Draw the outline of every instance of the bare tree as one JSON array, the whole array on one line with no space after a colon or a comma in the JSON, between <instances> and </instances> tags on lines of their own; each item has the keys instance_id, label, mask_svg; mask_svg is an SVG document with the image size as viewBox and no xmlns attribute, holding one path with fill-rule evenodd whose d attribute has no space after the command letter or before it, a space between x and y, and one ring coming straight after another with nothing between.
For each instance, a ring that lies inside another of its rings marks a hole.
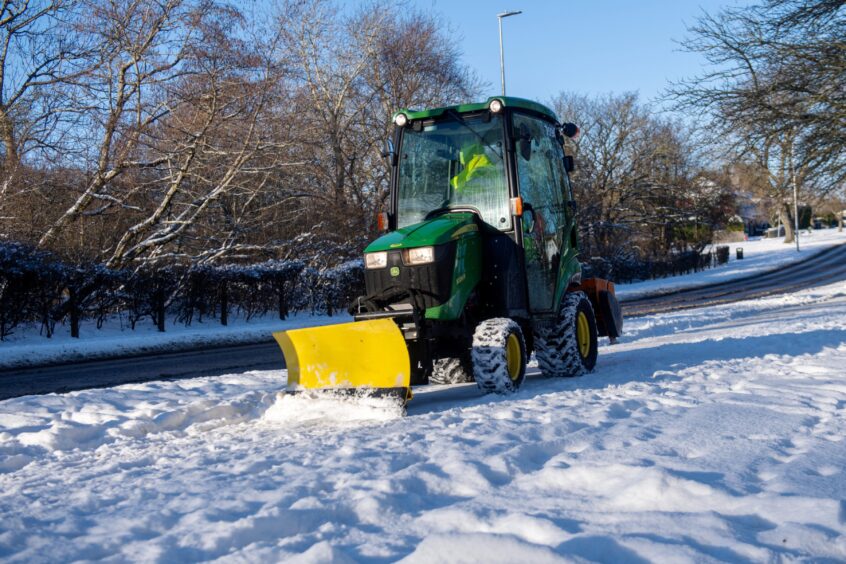
<instances>
[{"instance_id":1,"label":"bare tree","mask_svg":"<svg viewBox=\"0 0 846 564\"><path fill-rule=\"evenodd\" d=\"M329 219L335 230L348 234L361 233L372 228L370 218L386 196L387 169L379 154L381 142L389 134L391 114L402 107L442 105L465 99L478 93L478 81L459 61L459 54L446 36L443 26L433 17L410 11L402 11L388 2L373 2L345 16L339 16L337 6L325 0L303 0L284 3L279 19L280 32L287 50L295 55L293 62L303 109L303 142L310 159L310 175L301 196L322 201L328 196L332 196L320 219Z\"/></svg>"},{"instance_id":2,"label":"bare tree","mask_svg":"<svg viewBox=\"0 0 846 564\"><path fill-rule=\"evenodd\" d=\"M75 4L72 0L34 0L23 2L4 1L0 7L0 146L3 152L0 185L0 222L8 225L18 217L19 195L26 192L27 186L21 182L19 173L23 162L30 153L56 154L63 150L60 133L65 117L63 91L56 86L62 80L77 75L84 67L84 44L74 31L72 24Z\"/></svg>"},{"instance_id":3,"label":"bare tree","mask_svg":"<svg viewBox=\"0 0 846 564\"><path fill-rule=\"evenodd\" d=\"M639 103L634 93L596 98L568 94L560 95L551 103L561 118L579 124L582 132L574 149L578 166L574 178L582 219L582 245L586 253L609 256L621 249L630 249L635 245L650 257L663 256L673 251L700 247L707 241L714 226L714 207L721 204L720 190L702 177L703 169L697 160L698 152L689 132L680 124L659 118L649 107Z\"/></svg>"},{"instance_id":4,"label":"bare tree","mask_svg":"<svg viewBox=\"0 0 846 564\"><path fill-rule=\"evenodd\" d=\"M87 164L89 158L94 161L88 174L90 178L72 202L48 227L38 241L40 247L49 246L67 226L84 215L102 214L114 207L126 205L126 195L115 191L117 179L129 170L156 166L162 162L160 158L146 160L143 149L150 143L151 128L169 112L166 86L184 73L182 62L195 37L194 23L208 7L178 0L163 0L159 2L146 2L142 0L110 0L109 2L87 3L84 7L88 13L82 32L97 48L91 71L70 81L77 105L75 110L86 115L87 127L79 127L80 146L95 153L76 155Z\"/></svg>"},{"instance_id":5,"label":"bare tree","mask_svg":"<svg viewBox=\"0 0 846 564\"><path fill-rule=\"evenodd\" d=\"M108 262L112 266L122 266L140 259L180 259L195 263L211 261L240 252L263 248L248 241L250 221L262 206L272 205L264 197L276 169L288 164L280 160L285 141L274 138L274 121L284 119L284 114L272 113L281 108L280 85L284 77L270 55L274 47L254 35L249 42L233 40L233 27L246 34L240 13L229 7L197 24L199 36L196 44L186 57L184 77L170 91L171 104L151 135L148 151L156 165L150 175L152 184L161 188L151 198L148 194L143 215L123 233Z\"/></svg>"},{"instance_id":6,"label":"bare tree","mask_svg":"<svg viewBox=\"0 0 846 564\"><path fill-rule=\"evenodd\" d=\"M551 104L562 119L580 124L581 136L569 151L575 154L577 166L573 179L580 207L581 245L587 257L593 254L607 257L639 251L642 258L664 257L680 251L701 249L710 239L713 230L725 217L726 203L724 184L714 181L719 177L699 162L700 152L689 128L680 123L661 118L648 106L641 104L634 93L593 98L561 93Z\"/></svg>"},{"instance_id":7,"label":"bare tree","mask_svg":"<svg viewBox=\"0 0 846 564\"><path fill-rule=\"evenodd\" d=\"M839 0L766 0L749 6L726 9L715 15L706 14L689 30L690 36L683 44L690 51L701 53L711 64L711 71L673 86L667 94L680 109L711 113L711 131L723 132L718 137L738 159L751 158L767 170L779 213L786 228L786 242L792 241L792 215L786 202L793 173L805 198L817 197L837 189L846 177L846 139L842 134L846 126L846 46L846 14Z\"/></svg>"},{"instance_id":8,"label":"bare tree","mask_svg":"<svg viewBox=\"0 0 846 564\"><path fill-rule=\"evenodd\" d=\"M72 61L59 54L61 68L31 87L29 100L39 100L47 115L60 122L41 135L41 146L53 148L19 161L27 168L27 183L1 203L15 209L14 221L3 223L3 233L75 260L102 260L115 269L159 262L205 263L292 256L309 237L312 251L328 240L338 256L357 256L362 241L370 235L372 213L385 199L388 170L378 150L391 128L391 113L401 107L442 105L458 102L478 94L478 81L460 62L460 54L437 19L384 2L345 11L329 0L292 0L280 4L278 18L270 20L262 9L251 14L217 0L67 0L55 3L43 16L62 25L37 27L47 45L69 36L77 47Z\"/></svg>"}]
</instances>

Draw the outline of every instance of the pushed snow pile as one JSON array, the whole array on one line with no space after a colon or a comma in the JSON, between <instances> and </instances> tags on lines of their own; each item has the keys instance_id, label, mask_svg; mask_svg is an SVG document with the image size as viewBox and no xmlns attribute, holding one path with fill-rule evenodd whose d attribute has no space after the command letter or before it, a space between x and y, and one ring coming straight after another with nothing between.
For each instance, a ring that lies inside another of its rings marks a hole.
<instances>
[{"instance_id":1,"label":"pushed snow pile","mask_svg":"<svg viewBox=\"0 0 846 564\"><path fill-rule=\"evenodd\" d=\"M191 436L224 426L257 421L273 403L276 393L253 389L260 384L266 389L284 380L284 373L271 372L257 382L248 380L236 383L229 376L216 380L200 379L169 383L156 382L128 385L110 389L78 391L62 395L27 396L7 401L4 405L15 405L15 410L0 410L0 473L13 469L25 460L32 461L32 455L90 450L95 451L104 446L129 440L147 440L150 436L162 437ZM2 454L11 458L3 462Z\"/></svg>"},{"instance_id":2,"label":"pushed snow pile","mask_svg":"<svg viewBox=\"0 0 846 564\"><path fill-rule=\"evenodd\" d=\"M285 380L283 371L256 372L0 401L0 560L7 562L125 561L140 562L713 562L846 561L846 294L842 283L802 293L629 320L626 335L614 346L602 345L596 372L579 378L544 379L532 368L523 387L514 395L480 395L473 385L420 387L405 416L391 400L278 396Z\"/></svg>"},{"instance_id":3,"label":"pushed snow pile","mask_svg":"<svg viewBox=\"0 0 846 564\"><path fill-rule=\"evenodd\" d=\"M389 421L403 416L403 408L398 399L387 397L375 397L367 394L351 395L326 392L304 392L299 394L279 393L275 402L263 415L263 420L286 427L318 427L326 424L332 428L344 426L356 426L360 424Z\"/></svg>"},{"instance_id":4,"label":"pushed snow pile","mask_svg":"<svg viewBox=\"0 0 846 564\"><path fill-rule=\"evenodd\" d=\"M521 541L510 536L474 533L475 534L435 534L426 538L412 554L402 560L402 564L430 564L436 562L456 564L484 563L489 564L510 564L514 562L523 562L537 564L568 562L548 548Z\"/></svg>"}]
</instances>

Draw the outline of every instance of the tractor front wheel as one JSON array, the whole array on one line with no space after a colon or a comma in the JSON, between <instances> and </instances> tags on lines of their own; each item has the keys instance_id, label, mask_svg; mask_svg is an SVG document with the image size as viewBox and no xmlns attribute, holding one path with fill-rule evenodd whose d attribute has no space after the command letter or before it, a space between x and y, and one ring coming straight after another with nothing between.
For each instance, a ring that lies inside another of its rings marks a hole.
<instances>
[{"instance_id":1,"label":"tractor front wheel","mask_svg":"<svg viewBox=\"0 0 846 564\"><path fill-rule=\"evenodd\" d=\"M578 376L593 370L597 361L598 343L596 322L593 309L589 299L582 291L566 293L563 299L559 315L554 324L537 329L535 341L535 352L541 372L546 376L557 377Z\"/></svg>"},{"instance_id":2,"label":"tractor front wheel","mask_svg":"<svg viewBox=\"0 0 846 564\"><path fill-rule=\"evenodd\" d=\"M473 336L472 353L473 374L478 387L485 392L501 394L515 392L525 379L527 356L526 347L521 328L515 321L507 318L493 318L481 322L477 327Z\"/></svg>"}]
</instances>

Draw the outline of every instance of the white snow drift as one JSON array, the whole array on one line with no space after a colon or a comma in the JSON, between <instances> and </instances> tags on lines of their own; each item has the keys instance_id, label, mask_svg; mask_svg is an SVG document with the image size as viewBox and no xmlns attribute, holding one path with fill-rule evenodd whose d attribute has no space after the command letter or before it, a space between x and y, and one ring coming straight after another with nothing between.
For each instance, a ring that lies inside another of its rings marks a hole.
<instances>
[{"instance_id":1,"label":"white snow drift","mask_svg":"<svg viewBox=\"0 0 846 564\"><path fill-rule=\"evenodd\" d=\"M474 386L419 389L406 418L389 402L314 401L277 395L286 375L281 371L126 386L61 395L19 398L0 402L0 559L18 562L102 559L142 561L396 561L427 562L668 561L846 559L846 291L842 284L789 296L630 320L620 344L602 347L597 372L577 379L546 380L533 372L516 396L480 396Z\"/></svg>"}]
</instances>

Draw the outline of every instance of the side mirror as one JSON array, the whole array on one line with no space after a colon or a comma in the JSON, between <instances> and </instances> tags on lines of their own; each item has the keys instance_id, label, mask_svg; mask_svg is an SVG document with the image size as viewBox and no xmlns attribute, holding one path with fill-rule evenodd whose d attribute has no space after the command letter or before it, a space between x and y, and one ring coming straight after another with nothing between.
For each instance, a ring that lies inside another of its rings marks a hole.
<instances>
[{"instance_id":1,"label":"side mirror","mask_svg":"<svg viewBox=\"0 0 846 564\"><path fill-rule=\"evenodd\" d=\"M560 126L562 132L565 136L574 140L577 140L580 133L580 131L577 125L573 123L565 123Z\"/></svg>"},{"instance_id":2,"label":"side mirror","mask_svg":"<svg viewBox=\"0 0 846 564\"><path fill-rule=\"evenodd\" d=\"M524 202L523 207L522 221L523 229L524 233L531 233L534 229L536 221L535 220L535 214L532 205Z\"/></svg>"},{"instance_id":3,"label":"side mirror","mask_svg":"<svg viewBox=\"0 0 846 564\"><path fill-rule=\"evenodd\" d=\"M573 172L575 169L575 164L573 156L569 155L565 155L564 158L564 162L565 170L569 173Z\"/></svg>"}]
</instances>

